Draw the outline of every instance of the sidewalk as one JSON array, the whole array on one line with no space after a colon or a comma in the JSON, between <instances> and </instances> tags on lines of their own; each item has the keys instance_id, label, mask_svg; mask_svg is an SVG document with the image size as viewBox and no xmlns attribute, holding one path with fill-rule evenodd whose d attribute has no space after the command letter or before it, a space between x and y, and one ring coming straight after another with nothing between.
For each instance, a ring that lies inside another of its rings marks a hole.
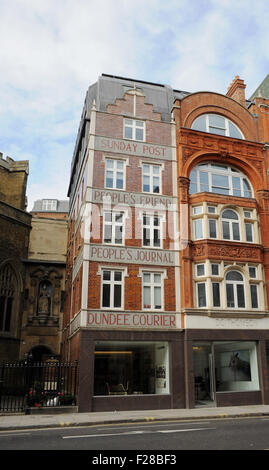
<instances>
[{"instance_id":1,"label":"sidewalk","mask_svg":"<svg viewBox=\"0 0 269 470\"><path fill-rule=\"evenodd\" d=\"M269 416L269 405L253 405L251 406L239 406L215 408L176 409L158 410L119 411L109 412L72 413L58 414L36 414L28 415L22 414L12 415L0 415L0 431L9 430L9 431L16 430L63 427L82 426L101 425L105 424L122 423L149 422L169 420L182 420L222 418L250 417L261 416Z\"/></svg>"}]
</instances>

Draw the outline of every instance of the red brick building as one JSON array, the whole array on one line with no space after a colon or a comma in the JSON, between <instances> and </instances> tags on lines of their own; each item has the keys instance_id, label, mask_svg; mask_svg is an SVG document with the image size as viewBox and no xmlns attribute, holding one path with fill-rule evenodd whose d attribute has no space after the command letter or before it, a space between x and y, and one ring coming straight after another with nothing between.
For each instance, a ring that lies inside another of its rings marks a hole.
<instances>
[{"instance_id":1,"label":"red brick building","mask_svg":"<svg viewBox=\"0 0 269 470\"><path fill-rule=\"evenodd\" d=\"M269 403L268 366L269 332L267 288L269 239L267 234L268 200L267 152L268 130L267 110L268 102L266 79L251 100L245 100L245 83L237 77L230 86L226 95L208 92L190 93L172 89L167 86L106 75L102 75L87 92L72 163L69 191L70 207L65 313L63 335L63 359L80 360L79 399L79 411L126 409L178 408L211 405Z\"/></svg>"}]
</instances>

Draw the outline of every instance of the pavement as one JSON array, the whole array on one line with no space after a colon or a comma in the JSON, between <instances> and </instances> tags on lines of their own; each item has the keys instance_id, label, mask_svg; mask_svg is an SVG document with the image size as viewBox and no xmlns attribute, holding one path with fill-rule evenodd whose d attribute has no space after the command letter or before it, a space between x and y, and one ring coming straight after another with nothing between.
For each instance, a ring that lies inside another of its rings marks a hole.
<instances>
[{"instance_id":1,"label":"pavement","mask_svg":"<svg viewBox=\"0 0 269 470\"><path fill-rule=\"evenodd\" d=\"M62 427L89 426L120 423L136 423L157 421L206 419L239 418L269 416L269 405L251 405L251 406L213 407L203 407L191 409L176 409L154 410L119 411L103 412L86 412L82 413L74 412L51 414L45 414L46 410L41 414L10 414L0 415L0 431L6 431L30 429L53 428Z\"/></svg>"}]
</instances>

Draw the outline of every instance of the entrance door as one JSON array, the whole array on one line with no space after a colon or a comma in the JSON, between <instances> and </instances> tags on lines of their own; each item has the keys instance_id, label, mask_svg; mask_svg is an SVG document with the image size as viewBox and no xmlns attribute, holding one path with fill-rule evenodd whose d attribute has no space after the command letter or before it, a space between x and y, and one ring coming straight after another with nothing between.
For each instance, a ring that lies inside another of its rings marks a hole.
<instances>
[{"instance_id":1,"label":"entrance door","mask_svg":"<svg viewBox=\"0 0 269 470\"><path fill-rule=\"evenodd\" d=\"M193 346L194 375L195 391L195 406L215 406L215 400L216 394L214 365L213 344L209 343L194 343Z\"/></svg>"}]
</instances>

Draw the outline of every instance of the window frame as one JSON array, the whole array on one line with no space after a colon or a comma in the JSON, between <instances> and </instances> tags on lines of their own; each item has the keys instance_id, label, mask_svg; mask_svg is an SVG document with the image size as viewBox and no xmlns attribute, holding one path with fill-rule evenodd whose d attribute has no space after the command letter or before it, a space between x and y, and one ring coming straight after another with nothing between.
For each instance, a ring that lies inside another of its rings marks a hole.
<instances>
[{"instance_id":1,"label":"window frame","mask_svg":"<svg viewBox=\"0 0 269 470\"><path fill-rule=\"evenodd\" d=\"M238 126L230 119L227 117L217 113L205 113L196 117L192 123L191 128L191 129L200 131L198 130L200 129L195 129L194 126L198 119L205 118L205 128L206 130L201 132L206 132L215 135L222 135L220 136L235 138L245 140L245 138L242 132ZM219 118L223 119L224 123L223 121L224 126L223 127L216 125L211 124L209 117L212 116L216 116ZM241 136L242 137L234 137L230 135L230 130L229 123L231 123L236 129ZM220 129L224 130L225 134L223 134L219 132L211 132L210 129Z\"/></svg>"},{"instance_id":2,"label":"window frame","mask_svg":"<svg viewBox=\"0 0 269 470\"><path fill-rule=\"evenodd\" d=\"M108 245L112 244L118 246L124 246L125 242L125 214L123 211L109 210L104 210L103 213L103 244L108 244ZM121 243L116 243L116 227L122 227L122 232L121 230L122 238ZM106 241L105 236L106 225L107 226L111 226L111 240L110 242ZM115 220L118 214L121 214L122 218L122 222L120 223ZM111 214L111 221L106 221L106 216L107 214Z\"/></svg>"},{"instance_id":3,"label":"window frame","mask_svg":"<svg viewBox=\"0 0 269 470\"><path fill-rule=\"evenodd\" d=\"M141 274L142 276L142 310L145 311L155 311L159 312L163 310L164 310L164 272L162 271L151 271L143 270ZM156 308L155 303L155 288L159 288L160 289L160 293L161 303L160 308ZM146 307L145 308L145 288L149 288L150 290L150 304L146 304L150 306ZM156 275L160 275L160 283L155 283L154 280L155 282L154 276ZM145 282L144 276L146 275L150 275L150 280L149 282Z\"/></svg>"},{"instance_id":4,"label":"window frame","mask_svg":"<svg viewBox=\"0 0 269 470\"><path fill-rule=\"evenodd\" d=\"M125 190L125 186L126 176L125 174L126 170L126 161L123 159L116 158L110 157L106 157L105 160L105 168L104 183L104 187L107 189L114 190L118 190L122 191ZM117 172L122 174L122 182L123 180L122 188L118 187L117 186ZM107 183L107 172L111 172L113 173L112 180L112 187L108 186ZM113 162L113 169L107 167L108 160ZM117 163L119 162L123 164L123 169L117 169Z\"/></svg>"},{"instance_id":5,"label":"window frame","mask_svg":"<svg viewBox=\"0 0 269 470\"><path fill-rule=\"evenodd\" d=\"M142 215L142 246L146 248L162 249L163 245L163 238L162 225L163 217L157 214L158 215L151 213L145 213L145 211ZM149 240L149 244L145 244L145 239L144 234L146 230L149 230L150 234ZM155 232L159 232L159 239L160 243L159 245L155 245ZM144 224L145 218L149 218L150 222L149 224ZM159 225L155 226L154 223L154 219L158 219L159 223Z\"/></svg>"},{"instance_id":6,"label":"window frame","mask_svg":"<svg viewBox=\"0 0 269 470\"><path fill-rule=\"evenodd\" d=\"M162 194L162 166L159 164L157 164L142 162L142 191L143 193L152 194ZM154 178L156 178L158 177L159 181L159 192L154 191L154 186L153 182ZM144 177L148 177L149 179L149 191L144 190ZM155 176L153 168L158 168L159 172L158 176ZM146 166L150 167L149 168L149 174L144 172L144 167Z\"/></svg>"},{"instance_id":7,"label":"window frame","mask_svg":"<svg viewBox=\"0 0 269 470\"><path fill-rule=\"evenodd\" d=\"M123 310L124 308L124 269L120 269L107 267L101 267L101 301L100 306L102 310ZM119 285L121 286L121 306L114 306L115 302L115 286ZM109 306L103 306L104 296L104 285L110 285L109 302ZM115 280L115 273L121 273L121 280L119 281ZM110 272L110 279L104 279L104 272ZM111 274L113 273L113 279Z\"/></svg>"},{"instance_id":8,"label":"window frame","mask_svg":"<svg viewBox=\"0 0 269 470\"><path fill-rule=\"evenodd\" d=\"M244 275L237 269L233 269L226 272L224 279L226 297L226 307L230 309L245 309L247 308L247 304L246 300L247 300L246 296L245 279ZM228 305L228 299L227 286L230 285L233 287L233 293L234 305L233 307ZM243 286L244 306L239 306L238 303L238 286ZM238 273L242 276L243 280L242 281L236 280L228 280L227 282L227 275L232 272L236 272Z\"/></svg>"},{"instance_id":9,"label":"window frame","mask_svg":"<svg viewBox=\"0 0 269 470\"><path fill-rule=\"evenodd\" d=\"M140 119L124 118L123 125L123 138L127 140L132 140L140 142L145 142L146 129L146 125L145 121ZM136 138L136 130L138 129L143 129L143 138L141 139ZM127 137L126 134L126 128L131 129L131 133L132 135L131 137ZM136 123L138 123L136 122L143 123L143 126L137 126ZM131 124L127 123L127 121L131 121Z\"/></svg>"}]
</instances>

